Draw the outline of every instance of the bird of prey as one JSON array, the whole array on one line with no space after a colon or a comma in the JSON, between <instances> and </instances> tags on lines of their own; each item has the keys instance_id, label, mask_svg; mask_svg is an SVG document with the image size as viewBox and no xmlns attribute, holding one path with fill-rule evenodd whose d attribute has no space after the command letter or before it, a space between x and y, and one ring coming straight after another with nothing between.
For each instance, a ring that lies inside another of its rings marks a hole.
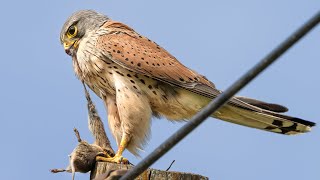
<instances>
[{"instance_id":1,"label":"bird of prey","mask_svg":"<svg viewBox=\"0 0 320 180\"><path fill-rule=\"evenodd\" d=\"M222 92L216 89L214 84L203 76L185 66L166 50L151 40L141 35L128 26L120 22L114 21L102 14L91 10L80 10L69 17L62 28L60 39L66 53L72 57L74 70L79 79L87 84L103 101L107 109L109 127L118 145L118 150L115 157L104 159L111 162L120 162L124 149L127 149L136 156L146 142L150 129L150 122L152 117L164 117L172 121L183 121L188 120ZM308 132L315 123L298 118L281 114L288 110L286 107L245 97L235 96L217 111L211 115L212 117L241 125L281 134L291 135Z\"/></svg>"}]
</instances>

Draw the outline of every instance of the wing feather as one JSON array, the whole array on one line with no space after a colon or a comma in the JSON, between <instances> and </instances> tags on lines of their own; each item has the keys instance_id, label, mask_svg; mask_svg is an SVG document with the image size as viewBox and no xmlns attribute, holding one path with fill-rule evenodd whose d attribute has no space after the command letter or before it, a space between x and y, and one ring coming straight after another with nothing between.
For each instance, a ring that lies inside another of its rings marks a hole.
<instances>
[{"instance_id":1,"label":"wing feather","mask_svg":"<svg viewBox=\"0 0 320 180\"><path fill-rule=\"evenodd\" d=\"M102 53L107 58L127 69L133 72L148 76L171 85L182 88L211 99L215 98L223 92L216 89L214 84L208 80L203 76L181 64L178 60L163 48L154 42L143 36L142 36L129 27L119 22L109 20L102 28L106 33L100 36L97 40L96 46ZM284 112L288 109L280 105L270 104L255 100L243 97L234 97L228 101L228 104L247 110L253 111L267 115L275 116L310 126L314 126L314 123L297 118L294 118L276 113L277 112Z\"/></svg>"},{"instance_id":2,"label":"wing feather","mask_svg":"<svg viewBox=\"0 0 320 180\"><path fill-rule=\"evenodd\" d=\"M104 26L104 27L108 33L100 36L97 41L97 48L102 50L103 54L114 62L131 71L148 76L163 81L172 85L189 89L190 88L194 88L196 92L197 85L201 85L211 89L215 87L213 83L209 81L203 76L191 70L183 65L179 61L163 48L154 42L145 37L143 37L127 26L121 23L113 21L109 21Z\"/></svg>"},{"instance_id":3,"label":"wing feather","mask_svg":"<svg viewBox=\"0 0 320 180\"><path fill-rule=\"evenodd\" d=\"M108 21L103 27L105 33L98 38L97 43L97 48L101 50L103 55L107 58L127 69L136 73L142 74L177 87L183 88L200 95L212 99L218 96L222 92L215 88L215 85L203 76L181 64L178 60L163 48L154 42L143 36L137 33L132 29L124 24L114 21ZM228 103L236 106L255 111L262 112L262 109L244 102L236 98L232 98Z\"/></svg>"}]
</instances>

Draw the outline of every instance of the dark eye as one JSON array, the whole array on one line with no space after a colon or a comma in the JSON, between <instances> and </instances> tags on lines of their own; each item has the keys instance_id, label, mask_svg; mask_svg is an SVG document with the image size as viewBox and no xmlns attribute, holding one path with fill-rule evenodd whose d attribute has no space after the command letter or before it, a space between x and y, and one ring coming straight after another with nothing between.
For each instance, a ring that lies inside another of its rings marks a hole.
<instances>
[{"instance_id":1,"label":"dark eye","mask_svg":"<svg viewBox=\"0 0 320 180\"><path fill-rule=\"evenodd\" d=\"M77 34L77 27L73 25L71 26L70 26L67 32L67 36L70 38L72 38L76 36Z\"/></svg>"},{"instance_id":2,"label":"dark eye","mask_svg":"<svg viewBox=\"0 0 320 180\"><path fill-rule=\"evenodd\" d=\"M74 26L71 26L69 29L69 34L74 34L76 30Z\"/></svg>"}]
</instances>

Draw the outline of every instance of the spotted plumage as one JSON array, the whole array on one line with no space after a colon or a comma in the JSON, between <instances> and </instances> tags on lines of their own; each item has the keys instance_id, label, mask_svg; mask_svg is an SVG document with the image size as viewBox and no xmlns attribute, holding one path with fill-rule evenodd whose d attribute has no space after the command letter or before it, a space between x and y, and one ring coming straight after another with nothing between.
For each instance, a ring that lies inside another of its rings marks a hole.
<instances>
[{"instance_id":1,"label":"spotted plumage","mask_svg":"<svg viewBox=\"0 0 320 180\"><path fill-rule=\"evenodd\" d=\"M163 116L172 121L188 120L222 92L215 88L215 85L203 76L181 64L178 60L158 44L139 34L126 25L112 20L102 14L89 10L75 12L64 24L60 37L67 54L72 56L74 69L79 79L83 81L103 100L108 111L108 120L110 129L118 144L119 149L115 157L109 161L118 161L124 149L127 149L136 155L148 138L150 126L150 120L152 116ZM281 114L287 111L286 107L240 96L233 98L225 105L212 115L213 117L237 124L282 134L297 134L310 131L314 123L297 118Z\"/></svg>"}]
</instances>

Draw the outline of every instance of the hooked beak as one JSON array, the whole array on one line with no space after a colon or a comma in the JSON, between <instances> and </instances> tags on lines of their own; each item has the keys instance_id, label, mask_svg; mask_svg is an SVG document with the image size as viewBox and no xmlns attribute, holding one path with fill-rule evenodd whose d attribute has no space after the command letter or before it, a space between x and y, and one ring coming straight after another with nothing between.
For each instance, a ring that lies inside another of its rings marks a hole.
<instances>
[{"instance_id":1,"label":"hooked beak","mask_svg":"<svg viewBox=\"0 0 320 180\"><path fill-rule=\"evenodd\" d=\"M64 41L63 45L66 53L71 56L73 56L76 49L78 45L78 41L76 40L72 41Z\"/></svg>"}]
</instances>

